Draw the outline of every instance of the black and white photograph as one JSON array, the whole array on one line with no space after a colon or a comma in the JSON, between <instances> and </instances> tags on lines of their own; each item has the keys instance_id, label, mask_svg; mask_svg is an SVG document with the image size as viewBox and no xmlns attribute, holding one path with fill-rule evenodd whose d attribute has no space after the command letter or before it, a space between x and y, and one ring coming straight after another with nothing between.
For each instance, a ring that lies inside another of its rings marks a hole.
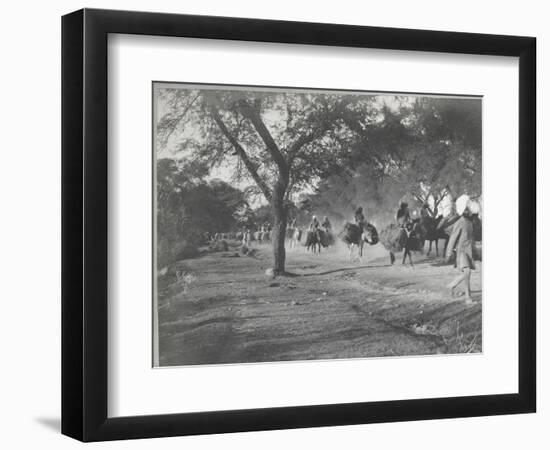
<instances>
[{"instance_id":1,"label":"black and white photograph","mask_svg":"<svg viewBox=\"0 0 550 450\"><path fill-rule=\"evenodd\" d=\"M452 94L360 91L257 86L213 85L196 83L153 81L153 173L153 366L160 367L441 355L476 354L483 353L482 247L483 195L482 185L483 97Z\"/></svg>"}]
</instances>

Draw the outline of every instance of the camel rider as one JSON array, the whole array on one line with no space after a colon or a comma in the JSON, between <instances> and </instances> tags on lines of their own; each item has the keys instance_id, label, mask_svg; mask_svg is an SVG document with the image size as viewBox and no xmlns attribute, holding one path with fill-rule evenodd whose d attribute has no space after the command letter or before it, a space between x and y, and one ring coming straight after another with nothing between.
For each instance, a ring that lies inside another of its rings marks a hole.
<instances>
[{"instance_id":1,"label":"camel rider","mask_svg":"<svg viewBox=\"0 0 550 450\"><path fill-rule=\"evenodd\" d=\"M362 207L358 207L355 211L355 217L354 215L355 221L355 223L363 230L364 224L365 226L366 221L365 217L363 213L363 209Z\"/></svg>"},{"instance_id":2,"label":"camel rider","mask_svg":"<svg viewBox=\"0 0 550 450\"><path fill-rule=\"evenodd\" d=\"M325 216L323 221L321 225L325 230L328 233L330 233L331 229L331 224L327 216Z\"/></svg>"},{"instance_id":3,"label":"camel rider","mask_svg":"<svg viewBox=\"0 0 550 450\"><path fill-rule=\"evenodd\" d=\"M396 221L399 227L404 228L410 221L410 215L408 207L408 205L406 202L402 202L399 209L398 210L396 216Z\"/></svg>"},{"instance_id":4,"label":"camel rider","mask_svg":"<svg viewBox=\"0 0 550 450\"><path fill-rule=\"evenodd\" d=\"M309 230L312 231L317 232L319 228L320 225L318 220L316 216L314 214L312 217L312 220L309 226Z\"/></svg>"},{"instance_id":5,"label":"camel rider","mask_svg":"<svg viewBox=\"0 0 550 450\"><path fill-rule=\"evenodd\" d=\"M312 220L309 226L309 230L310 232L314 232L317 236L317 238L320 242L321 238L320 229L320 224L316 216L314 214L312 217Z\"/></svg>"}]
</instances>

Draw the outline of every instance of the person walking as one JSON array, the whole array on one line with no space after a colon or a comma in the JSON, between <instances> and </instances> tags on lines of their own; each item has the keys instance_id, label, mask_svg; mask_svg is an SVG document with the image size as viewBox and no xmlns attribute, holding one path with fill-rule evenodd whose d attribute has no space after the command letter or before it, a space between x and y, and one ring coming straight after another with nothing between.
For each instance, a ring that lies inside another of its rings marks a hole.
<instances>
[{"instance_id":1,"label":"person walking","mask_svg":"<svg viewBox=\"0 0 550 450\"><path fill-rule=\"evenodd\" d=\"M456 212L461 215L460 219L454 224L447 247L447 252L446 257L449 262L452 258L456 250L456 268L460 273L448 286L451 292L451 297L455 297L455 289L463 282L465 286L465 302L469 304L473 303L470 284L471 275L471 271L475 269L473 254L474 250L474 233L469 204L469 198L466 196L460 196L456 203Z\"/></svg>"},{"instance_id":2,"label":"person walking","mask_svg":"<svg viewBox=\"0 0 550 450\"><path fill-rule=\"evenodd\" d=\"M397 241L401 247L405 248L408 242L409 234L407 228L411 221L410 214L407 202L402 202L396 214L396 221L398 228Z\"/></svg>"}]
</instances>

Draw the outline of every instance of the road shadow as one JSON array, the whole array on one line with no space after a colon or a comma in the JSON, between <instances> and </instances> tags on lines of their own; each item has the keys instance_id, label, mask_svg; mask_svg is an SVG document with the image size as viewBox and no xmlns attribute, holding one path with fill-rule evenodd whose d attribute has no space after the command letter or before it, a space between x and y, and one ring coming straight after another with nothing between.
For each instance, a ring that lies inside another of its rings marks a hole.
<instances>
[{"instance_id":1,"label":"road shadow","mask_svg":"<svg viewBox=\"0 0 550 450\"><path fill-rule=\"evenodd\" d=\"M298 274L294 272L285 271L283 274L278 275L279 278L297 278L303 276L300 274Z\"/></svg>"},{"instance_id":2,"label":"road shadow","mask_svg":"<svg viewBox=\"0 0 550 450\"><path fill-rule=\"evenodd\" d=\"M35 422L54 432L59 433L61 432L61 419L58 417L38 417L40 418L35 418Z\"/></svg>"},{"instance_id":3,"label":"road shadow","mask_svg":"<svg viewBox=\"0 0 550 450\"><path fill-rule=\"evenodd\" d=\"M431 267L436 267L453 266L453 262L449 263L447 260L443 259L438 261L437 260L430 263L430 260L427 260Z\"/></svg>"},{"instance_id":4,"label":"road shadow","mask_svg":"<svg viewBox=\"0 0 550 450\"><path fill-rule=\"evenodd\" d=\"M356 266L340 268L338 269L334 269L322 272L313 272L301 275L301 276L305 277L318 276L328 275L342 272L359 270L360 269L371 269L376 268L391 267L391 264L386 264L382 265L370 265Z\"/></svg>"}]
</instances>

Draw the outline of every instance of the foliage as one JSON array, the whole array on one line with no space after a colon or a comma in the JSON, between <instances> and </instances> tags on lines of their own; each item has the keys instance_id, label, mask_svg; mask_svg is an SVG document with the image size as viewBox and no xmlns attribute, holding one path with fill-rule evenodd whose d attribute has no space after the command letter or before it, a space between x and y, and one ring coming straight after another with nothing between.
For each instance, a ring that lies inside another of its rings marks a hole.
<instances>
[{"instance_id":1,"label":"foliage","mask_svg":"<svg viewBox=\"0 0 550 450\"><path fill-rule=\"evenodd\" d=\"M379 110L378 120L363 133L358 135L353 150L353 163L347 173L333 175L322 181L309 201L309 209L331 214L338 220L348 220L357 206L364 206L368 219L386 224L392 221L396 209L401 201L407 201L413 209L427 202L433 215L441 211L442 201L466 193L473 197L481 196L481 100L419 97L413 102L403 103L394 109L383 107Z\"/></svg>"},{"instance_id":2,"label":"foliage","mask_svg":"<svg viewBox=\"0 0 550 450\"><path fill-rule=\"evenodd\" d=\"M288 171L289 180L285 194L289 199L292 194L314 184L318 179L346 168L353 134L350 123L359 128L364 126L374 97L315 93L228 91L166 89L161 91L166 103L166 111L157 124L157 140L160 152L165 148L174 129L181 129L181 142L188 155L208 162L211 168L224 164L229 164L237 182L245 179L256 183L257 193L261 192L267 199L271 199L273 187L282 172ZM194 129L193 133L184 130Z\"/></svg>"},{"instance_id":3,"label":"foliage","mask_svg":"<svg viewBox=\"0 0 550 450\"><path fill-rule=\"evenodd\" d=\"M206 182L203 178L207 170L204 165L196 162L181 164L172 159L158 159L157 164L157 222L158 266L161 267L175 260L195 255L199 246L204 240L205 233L212 233L226 231L236 227L237 221L234 215L235 210L248 207L243 192L234 188L224 181L215 179Z\"/></svg>"},{"instance_id":4,"label":"foliage","mask_svg":"<svg viewBox=\"0 0 550 450\"><path fill-rule=\"evenodd\" d=\"M413 130L415 139L413 150L406 159L407 179L412 191L418 196L420 201L432 196L436 202L447 194L454 198L464 193L477 198L481 193L481 124L481 99L459 99L422 97L417 99L410 111L408 127Z\"/></svg>"}]
</instances>

